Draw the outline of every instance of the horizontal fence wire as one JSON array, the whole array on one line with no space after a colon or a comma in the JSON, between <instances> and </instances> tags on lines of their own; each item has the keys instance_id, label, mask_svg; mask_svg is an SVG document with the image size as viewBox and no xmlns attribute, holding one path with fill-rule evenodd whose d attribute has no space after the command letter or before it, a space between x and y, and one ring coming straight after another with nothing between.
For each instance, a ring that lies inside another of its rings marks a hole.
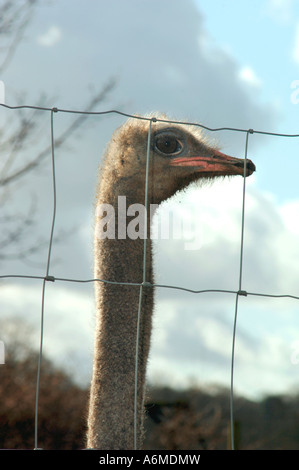
<instances>
[{"instance_id":1,"label":"horizontal fence wire","mask_svg":"<svg viewBox=\"0 0 299 470\"><path fill-rule=\"evenodd\" d=\"M242 289L245 208L246 184L246 164L249 134L259 134L277 137L296 138L299 134L290 134L232 127L208 127L196 122L190 122L164 119L157 117L142 116L126 113L118 110L92 111L68 109L27 105L12 106L0 103L1 107L11 110L26 109L38 110L50 113L50 131L52 178L53 203L52 218L49 240L45 276L13 274L0 274L0 279L24 279L42 281L40 332L40 342L38 358L38 366L36 383L34 448L38 450L38 415L40 380L41 369L42 365L46 286L47 282L88 283L100 282L104 283L130 286L139 286L139 304L137 322L135 367L134 425L134 449L137 445L137 391L138 369L139 331L141 308L142 290L144 286L148 287L179 290L194 294L217 293L235 295L235 306L232 339L231 366L230 401L231 448L234 449L234 373L235 345L237 325L238 305L239 296L253 296L269 298L286 298L299 300L299 296L284 293L280 294L271 294L263 292L250 292ZM145 279L146 265L146 241L147 219L145 215L145 227L143 269L143 281L139 283L110 281L109 279L101 279L93 278L85 279L57 277L49 274L51 263L51 254L53 242L57 204L56 197L55 143L54 134L54 117L55 113L76 114L99 116L113 114L149 122L147 152L145 190L145 207L147 207L148 187L148 172L151 131L151 122L158 122L190 126L196 126L211 132L224 131L230 131L244 133L246 137L245 146L242 203L242 214L240 240L240 250L239 273L238 290L214 289L207 289L197 290L186 287L173 285L150 283Z\"/></svg>"},{"instance_id":2,"label":"horizontal fence wire","mask_svg":"<svg viewBox=\"0 0 299 470\"><path fill-rule=\"evenodd\" d=\"M200 290L192 289L186 287L173 285L151 283L147 282L145 287L162 288L179 290L195 294L216 293L233 294L247 297L248 296L255 296L269 298L288 298L296 300L299 300L299 296L288 294L273 294L258 292L252 292L244 290L214 289L204 289ZM0 279L22 279L43 280L51 282L81 283L88 283L101 282L109 284L123 285L128 286L142 286L143 283L124 282L118 281L112 281L96 278L85 279L69 278L50 276L43 276L11 274L6 274L4 275L0 275Z\"/></svg>"}]
</instances>

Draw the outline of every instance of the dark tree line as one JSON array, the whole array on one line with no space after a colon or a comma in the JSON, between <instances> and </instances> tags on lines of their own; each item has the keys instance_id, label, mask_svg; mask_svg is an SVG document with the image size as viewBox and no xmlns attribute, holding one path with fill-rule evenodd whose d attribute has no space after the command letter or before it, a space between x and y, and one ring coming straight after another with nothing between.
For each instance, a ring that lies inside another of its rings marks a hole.
<instances>
[{"instance_id":1,"label":"dark tree line","mask_svg":"<svg viewBox=\"0 0 299 470\"><path fill-rule=\"evenodd\" d=\"M219 389L210 393L197 387L181 391L167 387L149 386L146 407L146 436L144 448L154 450L224 450L230 448L229 423L230 415L228 390ZM10 322L9 334L5 336L6 352L6 364L0 366L0 449L34 449L35 405L37 354L29 345L23 343L24 334L18 334L20 323ZM40 387L38 421L38 446L44 449L68 450L85 448L85 440L88 397L88 389L74 383L71 376L44 356ZM242 397L236 397L235 402L236 436L236 448L241 449L275 450L284 449L299 450L299 395L279 395L267 397L260 401L252 401ZM29 327L23 324L23 331L29 331Z\"/></svg>"}]
</instances>

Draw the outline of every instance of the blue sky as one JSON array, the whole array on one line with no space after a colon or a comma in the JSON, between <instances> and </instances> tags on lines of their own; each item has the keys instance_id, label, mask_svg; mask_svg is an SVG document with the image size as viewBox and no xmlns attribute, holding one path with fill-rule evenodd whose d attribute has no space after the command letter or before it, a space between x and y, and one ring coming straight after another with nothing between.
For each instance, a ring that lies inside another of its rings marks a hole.
<instances>
[{"instance_id":1,"label":"blue sky","mask_svg":"<svg viewBox=\"0 0 299 470\"><path fill-rule=\"evenodd\" d=\"M27 105L35 102L41 93L47 92L53 107L81 109L90 95L90 87L101 88L111 76L117 78L116 88L99 110L115 108L133 114L160 110L177 119L196 121L211 127L234 127L284 133L299 133L298 117L299 105L291 102L291 83L299 78L299 7L297 2L275 0L251 1L136 0L87 2L61 0L40 5L10 66L1 78L5 83L7 104L14 104L22 93ZM249 139L249 156L257 165L257 173L247 181L243 287L250 292L283 293L298 295L299 255L298 140L252 134ZM182 387L195 382L203 385L214 383L229 386L234 298L228 295L196 296L169 290L158 290L149 373L149 379ZM201 249L195 252L184 250L184 240L159 241L156 248L157 281L162 284L182 285L196 289L213 288L236 289L238 281L242 179L235 178L203 189L194 188L169 203L175 213L185 217L192 214L199 222L203 240ZM92 278L92 208L97 169L103 151L114 130L124 120L116 116L94 118L69 148L58 151L57 170L58 205L56 228L59 233L79 224L79 228L65 244L54 246L52 274L58 277ZM293 391L299 384L298 366L291 361L293 344L299 339L298 303L293 300L273 300L249 297L241 300L238 321L236 359L236 390L254 397L271 392ZM76 377L88 383L92 360L94 309L92 287L56 283L47 287L45 351L60 363L67 364ZM40 308L40 287L37 283L6 281L2 287L1 308L8 315L23 315L25 301L26 317L38 331ZM27 196L34 191L39 194L39 233L48 234L51 209L51 184L47 165L15 189L9 200L11 209L26 207ZM218 140L224 152L244 157L245 134L229 132L207 135ZM2 266L3 273L43 274L45 252L28 265L19 261ZM58 135L70 117L59 114L55 116L55 131ZM45 119L43 141L48 139L48 121ZM38 345L38 333L32 343ZM31 234L24 243L30 243Z\"/></svg>"},{"instance_id":2,"label":"blue sky","mask_svg":"<svg viewBox=\"0 0 299 470\"><path fill-rule=\"evenodd\" d=\"M291 94L295 91L291 86L292 82L298 78L299 58L298 26L299 16L299 2L278 0L243 2L233 0L228 2L214 2L196 1L197 6L204 16L204 24L213 43L225 50L237 61L240 74L248 84L252 83L252 92L257 100L264 103L271 103L275 106L278 118L271 128L263 128L258 130L290 134L298 134L298 120L299 106L291 102ZM275 186L275 192L283 201L296 196L296 176L298 169L298 158L291 159L294 166L289 174L291 181L285 182L280 180L280 172L271 170L270 177L260 176L263 187L272 191ZM279 143L277 139L268 140L267 157L269 164L273 159L277 167L286 157L286 153L292 154L293 148L290 140L283 139ZM262 154L258 152L257 157L264 158ZM251 128L257 128L253 121Z\"/></svg>"},{"instance_id":3,"label":"blue sky","mask_svg":"<svg viewBox=\"0 0 299 470\"><path fill-rule=\"evenodd\" d=\"M278 1L274 0L266 2L254 1L250 2L197 2L198 8L205 14L205 26L213 40L237 60L240 68L239 72L244 79L251 82L255 99L265 103L273 103L279 117L270 129L259 129L283 133L298 133L298 104L291 103L291 95L294 90L291 85L298 75L298 20L299 16L298 3L290 1ZM296 176L298 169L298 159L294 158L292 172L287 174L291 181L281 181L280 172L269 168L270 173L265 178L266 172L260 176L263 187L272 191L275 186L275 192L283 201L296 196ZM273 161L276 166L281 166L281 161L286 158L286 152L293 153L293 147L289 140L283 139L279 142L274 139L268 142L267 151L267 158L269 162ZM257 158L264 156L257 152ZM251 127L255 128L254 121Z\"/></svg>"},{"instance_id":4,"label":"blue sky","mask_svg":"<svg viewBox=\"0 0 299 470\"><path fill-rule=\"evenodd\" d=\"M258 97L264 101L276 99L278 105L282 106L282 116L286 123L286 127L281 130L286 132L291 124L290 132L296 131L295 122L287 119L289 114L292 110L289 99L290 95L290 82L296 78L298 70L298 49L296 58L296 38L298 25L299 9L298 3L291 1L264 1L240 2L234 0L227 2L211 2L197 1L196 4L205 16L205 26L216 43L229 52L238 62L241 68L249 68L252 72L252 76L259 86L257 90Z\"/></svg>"}]
</instances>

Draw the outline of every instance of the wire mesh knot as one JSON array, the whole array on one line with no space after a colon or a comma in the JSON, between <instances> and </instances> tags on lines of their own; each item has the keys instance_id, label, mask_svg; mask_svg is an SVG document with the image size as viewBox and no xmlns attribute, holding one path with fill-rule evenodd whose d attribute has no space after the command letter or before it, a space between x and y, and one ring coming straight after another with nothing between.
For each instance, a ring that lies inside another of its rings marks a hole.
<instances>
[{"instance_id":1,"label":"wire mesh knot","mask_svg":"<svg viewBox=\"0 0 299 470\"><path fill-rule=\"evenodd\" d=\"M141 283L142 287L152 287L152 284L150 283L151 282L145 281Z\"/></svg>"},{"instance_id":2,"label":"wire mesh knot","mask_svg":"<svg viewBox=\"0 0 299 470\"><path fill-rule=\"evenodd\" d=\"M247 296L247 294L248 296L247 291L243 290L239 290L237 293L238 295L243 296Z\"/></svg>"}]
</instances>

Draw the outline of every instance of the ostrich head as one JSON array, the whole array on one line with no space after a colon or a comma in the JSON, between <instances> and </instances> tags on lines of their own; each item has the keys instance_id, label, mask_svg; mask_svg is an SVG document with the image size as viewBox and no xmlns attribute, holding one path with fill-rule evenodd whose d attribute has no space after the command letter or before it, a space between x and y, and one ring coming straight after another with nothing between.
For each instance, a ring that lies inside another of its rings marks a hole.
<instances>
[{"instance_id":1,"label":"ostrich head","mask_svg":"<svg viewBox=\"0 0 299 470\"><path fill-rule=\"evenodd\" d=\"M221 176L244 175L244 160L223 154L214 146L209 143L200 128L196 126L167 123L153 120L151 128L149 162L149 185L152 203L158 204L168 198L194 181L210 179ZM109 156L109 162L105 161L105 168L109 167L110 177L112 172L115 180L123 182L124 187L135 194L136 199L143 200L149 127L149 121L131 118L122 127L115 131L107 152ZM249 177L255 170L255 166L250 159L246 159L245 175ZM130 185L129 180L135 181Z\"/></svg>"}]
</instances>

